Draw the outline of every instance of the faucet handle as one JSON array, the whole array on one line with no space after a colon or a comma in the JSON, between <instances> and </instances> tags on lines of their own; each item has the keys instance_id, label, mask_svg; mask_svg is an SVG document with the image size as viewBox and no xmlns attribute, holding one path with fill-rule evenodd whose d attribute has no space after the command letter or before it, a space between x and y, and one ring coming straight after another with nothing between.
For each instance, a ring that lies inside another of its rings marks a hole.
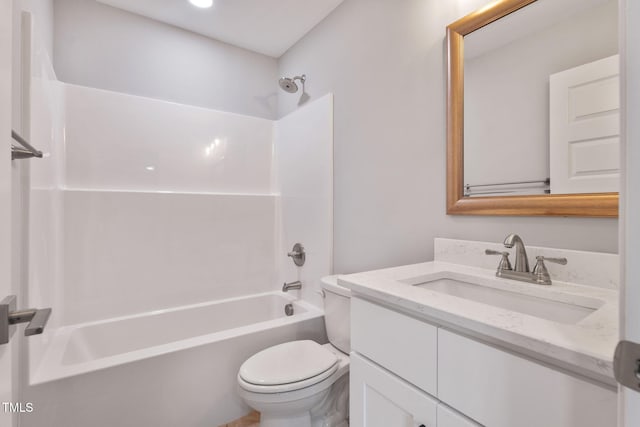
<instances>
[{"instance_id":1,"label":"faucet handle","mask_svg":"<svg viewBox=\"0 0 640 427\"><path fill-rule=\"evenodd\" d=\"M488 255L500 255L509 254L509 252L505 251L498 251L490 249L485 249L485 254Z\"/></svg>"},{"instance_id":2,"label":"faucet handle","mask_svg":"<svg viewBox=\"0 0 640 427\"><path fill-rule=\"evenodd\" d=\"M533 274L535 275L538 284L547 285L551 285L552 283L549 273L543 261L547 261L563 265L567 264L567 258L557 258L540 256L536 256L537 261L535 266L533 270Z\"/></svg>"},{"instance_id":3,"label":"faucet handle","mask_svg":"<svg viewBox=\"0 0 640 427\"><path fill-rule=\"evenodd\" d=\"M293 247L292 251L288 252L286 256L291 257L295 265L300 267L304 265L306 260L306 255L305 250L302 244L296 243Z\"/></svg>"},{"instance_id":4,"label":"faucet handle","mask_svg":"<svg viewBox=\"0 0 640 427\"><path fill-rule=\"evenodd\" d=\"M559 258L540 256L536 256L536 261L537 259L538 263L545 261L546 261L563 265L565 265L568 263L567 258L561 257L563 258Z\"/></svg>"},{"instance_id":5,"label":"faucet handle","mask_svg":"<svg viewBox=\"0 0 640 427\"><path fill-rule=\"evenodd\" d=\"M505 251L499 251L488 249L486 249L485 252L486 255L499 255L502 257L498 265L497 270L500 271L508 270L512 270L512 267L508 257L509 256L509 252Z\"/></svg>"}]
</instances>

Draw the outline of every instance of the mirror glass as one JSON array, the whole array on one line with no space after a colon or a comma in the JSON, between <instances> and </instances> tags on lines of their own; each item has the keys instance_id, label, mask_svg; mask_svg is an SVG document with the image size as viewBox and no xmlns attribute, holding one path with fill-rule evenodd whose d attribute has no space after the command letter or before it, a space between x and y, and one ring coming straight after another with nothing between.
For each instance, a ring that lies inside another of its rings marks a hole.
<instances>
[{"instance_id":1,"label":"mirror glass","mask_svg":"<svg viewBox=\"0 0 640 427\"><path fill-rule=\"evenodd\" d=\"M545 194L599 193L617 192L619 187L619 118L618 21L617 0L539 0L464 36L464 197Z\"/></svg>"}]
</instances>

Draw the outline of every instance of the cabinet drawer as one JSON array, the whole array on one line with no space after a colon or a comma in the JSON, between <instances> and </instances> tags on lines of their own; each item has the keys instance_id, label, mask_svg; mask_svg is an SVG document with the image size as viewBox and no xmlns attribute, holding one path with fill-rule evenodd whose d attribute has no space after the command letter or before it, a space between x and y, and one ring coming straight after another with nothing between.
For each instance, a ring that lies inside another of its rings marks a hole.
<instances>
[{"instance_id":1,"label":"cabinet drawer","mask_svg":"<svg viewBox=\"0 0 640 427\"><path fill-rule=\"evenodd\" d=\"M352 350L357 351L387 369L432 395L436 395L437 387L437 328L432 325L358 298L352 298L351 307L351 328Z\"/></svg>"},{"instance_id":2,"label":"cabinet drawer","mask_svg":"<svg viewBox=\"0 0 640 427\"><path fill-rule=\"evenodd\" d=\"M437 427L437 401L420 390L387 371L353 352L350 363L350 427ZM451 427L459 427L455 425Z\"/></svg>"},{"instance_id":3,"label":"cabinet drawer","mask_svg":"<svg viewBox=\"0 0 640 427\"><path fill-rule=\"evenodd\" d=\"M616 425L617 394L613 390L546 367L522 358L450 332L440 329L438 333L438 357L439 363L438 396L441 401L488 427L607 427Z\"/></svg>"}]
</instances>

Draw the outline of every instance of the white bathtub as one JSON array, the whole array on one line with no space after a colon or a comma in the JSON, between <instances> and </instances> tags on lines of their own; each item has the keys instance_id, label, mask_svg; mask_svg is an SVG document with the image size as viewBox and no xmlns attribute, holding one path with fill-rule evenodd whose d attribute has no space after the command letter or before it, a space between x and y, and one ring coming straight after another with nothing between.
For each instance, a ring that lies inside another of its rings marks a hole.
<instances>
[{"instance_id":1,"label":"white bathtub","mask_svg":"<svg viewBox=\"0 0 640 427\"><path fill-rule=\"evenodd\" d=\"M215 427L244 414L249 410L236 395L236 374L241 363L257 351L275 344L296 339L314 339L322 343L326 339L321 310L281 292L271 292L82 324L63 327L55 331L38 367L31 372L30 384L25 391L25 400L32 402L36 410L24 417L24 426L92 426L155 426ZM284 307L288 302L294 305L294 316L285 316Z\"/></svg>"}]
</instances>

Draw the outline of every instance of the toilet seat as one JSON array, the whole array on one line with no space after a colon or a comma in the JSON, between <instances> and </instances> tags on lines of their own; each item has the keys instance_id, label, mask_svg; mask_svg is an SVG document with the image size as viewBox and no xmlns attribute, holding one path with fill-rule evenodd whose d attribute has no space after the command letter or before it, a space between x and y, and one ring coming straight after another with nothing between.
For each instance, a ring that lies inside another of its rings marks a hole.
<instances>
[{"instance_id":1,"label":"toilet seat","mask_svg":"<svg viewBox=\"0 0 640 427\"><path fill-rule=\"evenodd\" d=\"M254 393L265 394L285 393L294 391L313 386L325 380L335 373L338 369L338 364L335 364L334 366L320 375L315 377L309 378L305 380L279 385L268 385L266 386L249 383L244 380L238 375L238 380L239 386L243 389Z\"/></svg>"},{"instance_id":2,"label":"toilet seat","mask_svg":"<svg viewBox=\"0 0 640 427\"><path fill-rule=\"evenodd\" d=\"M309 387L325 380L338 370L339 360L336 354L316 342L307 340L284 343L264 350L256 354L243 363L238 374L238 381L241 388L256 393L283 393Z\"/></svg>"}]
</instances>

